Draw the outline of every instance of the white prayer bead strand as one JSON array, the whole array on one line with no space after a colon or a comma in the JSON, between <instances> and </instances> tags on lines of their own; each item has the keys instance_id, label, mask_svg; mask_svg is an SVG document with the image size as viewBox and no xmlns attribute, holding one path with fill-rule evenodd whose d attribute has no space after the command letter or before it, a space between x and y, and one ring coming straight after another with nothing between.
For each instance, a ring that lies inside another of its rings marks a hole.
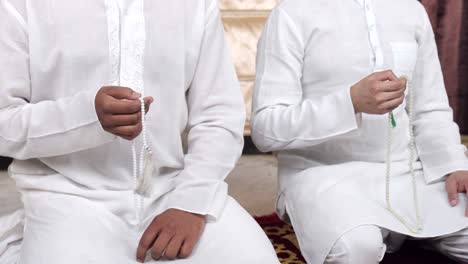
<instances>
[{"instance_id":1,"label":"white prayer bead strand","mask_svg":"<svg viewBox=\"0 0 468 264\"><path fill-rule=\"evenodd\" d=\"M146 117L146 109L144 99L143 97L140 98L141 106L141 114L142 132L142 137L143 147L147 150L151 152L151 150L148 144L147 138L147 134Z\"/></svg>"},{"instance_id":2,"label":"white prayer bead strand","mask_svg":"<svg viewBox=\"0 0 468 264\"><path fill-rule=\"evenodd\" d=\"M142 146L138 157L137 153L135 140L132 144L133 171L133 175L134 185L135 190L138 194L142 194L140 189L141 185L142 177L144 177L145 165L145 151L152 152L148 145L147 141L146 122L146 115L144 98L143 96L139 98L140 104L141 118L142 132L141 130L142 140ZM142 197L135 196L135 204L138 223L139 221L140 223L143 216L143 212L144 202Z\"/></svg>"},{"instance_id":3,"label":"white prayer bead strand","mask_svg":"<svg viewBox=\"0 0 468 264\"><path fill-rule=\"evenodd\" d=\"M145 168L146 164L145 162L146 152L150 153L150 158L152 157L152 153L147 141L146 130L146 122L144 96L144 89L143 84L138 84L138 82L134 85L129 85L139 91L142 95L140 99L141 107L141 119L142 125L143 145L140 152L140 156L138 158L137 150L137 146L135 139L132 143L132 170L133 182L135 191L134 200L136 211L136 217L138 222L141 222L143 211L143 205L144 201L142 196L140 198L139 194L149 195L149 187L143 184L149 185L148 180L143 178L148 170ZM114 85L118 86L122 85L122 38L122 18L124 9L120 5L119 1L111 0L113 1L106 1L106 5L109 5L113 7L117 10L118 14L115 18L117 20L114 24L119 26L113 33L115 33L111 39L118 45L111 57L111 59L119 57L113 61L113 75ZM149 162L152 169L154 168L152 162Z\"/></svg>"},{"instance_id":4,"label":"white prayer bead strand","mask_svg":"<svg viewBox=\"0 0 468 264\"><path fill-rule=\"evenodd\" d=\"M143 219L144 196L149 196L151 193L152 184L151 179L153 174L154 168L153 157L153 153L148 143L147 131L146 118L146 110L144 97L143 95L140 99L141 121L141 128L142 146L140 151L139 164L139 176L137 180L137 185L136 192L141 195L140 200L139 209L140 215L140 219Z\"/></svg>"},{"instance_id":5,"label":"white prayer bead strand","mask_svg":"<svg viewBox=\"0 0 468 264\"><path fill-rule=\"evenodd\" d=\"M390 198L390 185L391 181L390 177L391 171L391 163L392 133L392 117L390 113L388 116L388 137L386 169L386 200L387 208L391 214L395 217L407 228L413 233L417 234L421 232L423 228L422 225L422 220L420 212L418 196L417 189L417 180L415 175L413 163L414 159L415 142L413 126L413 116L414 102L413 91L410 80L408 78L407 86L409 98L408 107L409 124L410 134L410 156L409 165L410 173L412 178L413 196L413 200L415 208L416 220L416 227L414 227L392 208Z\"/></svg>"},{"instance_id":6,"label":"white prayer bead strand","mask_svg":"<svg viewBox=\"0 0 468 264\"><path fill-rule=\"evenodd\" d=\"M152 177L155 168L152 155L153 155L152 151L148 143L147 134L146 114L145 107L144 97L143 95L140 99L141 111L141 124L142 128L141 132L142 142L142 146L140 150L139 163L139 171L137 181L137 185L136 192L141 195L145 196L149 196L151 194L152 184Z\"/></svg>"},{"instance_id":7,"label":"white prayer bead strand","mask_svg":"<svg viewBox=\"0 0 468 264\"><path fill-rule=\"evenodd\" d=\"M139 99L140 103L141 119L141 123L142 127L141 134L143 138L143 143L142 147L140 151L139 162L139 174L141 178L144 168L144 152L147 145L146 144L146 125L145 110L145 106L143 94Z\"/></svg>"},{"instance_id":8,"label":"white prayer bead strand","mask_svg":"<svg viewBox=\"0 0 468 264\"><path fill-rule=\"evenodd\" d=\"M423 228L422 225L422 219L420 211L417 187L417 181L416 176L414 170L415 149L416 149L415 143L414 128L413 124L414 112L414 90L412 86L412 82L408 81L407 86L408 90L409 100L408 110L409 120L410 145L410 159L409 164L410 172L412 177L413 185L413 197L417 220L417 227L421 232Z\"/></svg>"},{"instance_id":9,"label":"white prayer bead strand","mask_svg":"<svg viewBox=\"0 0 468 264\"><path fill-rule=\"evenodd\" d=\"M138 168L137 159L138 161L137 155L136 146L135 142L132 142L132 157L133 163L132 161L133 169L133 175L134 189L136 190L138 187ZM134 198L134 205L136 209L135 212L137 221L140 222L141 222L141 214L140 203L139 203L137 195L135 193Z\"/></svg>"}]
</instances>

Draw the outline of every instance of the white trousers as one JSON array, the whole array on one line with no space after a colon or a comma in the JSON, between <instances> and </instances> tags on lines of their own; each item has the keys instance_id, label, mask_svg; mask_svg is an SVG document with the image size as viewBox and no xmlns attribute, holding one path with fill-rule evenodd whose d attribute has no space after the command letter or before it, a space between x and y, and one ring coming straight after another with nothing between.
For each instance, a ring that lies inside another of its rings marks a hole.
<instances>
[{"instance_id":1,"label":"white trousers","mask_svg":"<svg viewBox=\"0 0 468 264\"><path fill-rule=\"evenodd\" d=\"M22 209L17 209L19 210L13 212L9 212L4 215L0 216L0 264L8 264L17 263L18 258L20 253L23 234L23 227L24 213Z\"/></svg>"},{"instance_id":2,"label":"white trousers","mask_svg":"<svg viewBox=\"0 0 468 264\"><path fill-rule=\"evenodd\" d=\"M330 252L325 261L326 264L372 264L379 263L384 257L386 251L395 251L401 244L405 238L403 235L394 233L376 226L368 225L358 227L344 234L337 242ZM418 239L433 249L460 263L468 263L468 229L467 229L448 235L440 237L427 239Z\"/></svg>"},{"instance_id":3,"label":"white trousers","mask_svg":"<svg viewBox=\"0 0 468 264\"><path fill-rule=\"evenodd\" d=\"M25 221L24 236L19 256L14 260L10 253L18 251L17 245L12 245L7 252L10 262L1 264L19 263L24 264L104 264L108 263L123 264L136 263L136 251L141 235L157 213L153 216L147 217L139 228L128 224L112 212L101 208L99 204L77 196L48 194L42 195L30 196L25 208L26 217ZM182 264L280 264L271 244L263 231L247 212L233 199L229 198L225 210L217 222L208 223L202 236L192 256L186 260L164 261L154 261L148 256L145 263L157 264L161 263Z\"/></svg>"}]
</instances>

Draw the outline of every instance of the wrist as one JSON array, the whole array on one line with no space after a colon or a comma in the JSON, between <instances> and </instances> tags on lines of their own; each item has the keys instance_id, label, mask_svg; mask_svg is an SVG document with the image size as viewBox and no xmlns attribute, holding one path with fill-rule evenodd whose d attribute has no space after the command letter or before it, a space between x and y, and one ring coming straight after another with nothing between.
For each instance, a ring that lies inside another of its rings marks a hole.
<instances>
[{"instance_id":1,"label":"wrist","mask_svg":"<svg viewBox=\"0 0 468 264\"><path fill-rule=\"evenodd\" d=\"M207 219L207 216L205 215L193 213L191 213L191 214L199 219L204 221L205 223Z\"/></svg>"},{"instance_id":2,"label":"wrist","mask_svg":"<svg viewBox=\"0 0 468 264\"><path fill-rule=\"evenodd\" d=\"M361 113L360 106L359 108L358 98L355 85L350 88L350 94L352 102L353 107L356 114Z\"/></svg>"}]
</instances>

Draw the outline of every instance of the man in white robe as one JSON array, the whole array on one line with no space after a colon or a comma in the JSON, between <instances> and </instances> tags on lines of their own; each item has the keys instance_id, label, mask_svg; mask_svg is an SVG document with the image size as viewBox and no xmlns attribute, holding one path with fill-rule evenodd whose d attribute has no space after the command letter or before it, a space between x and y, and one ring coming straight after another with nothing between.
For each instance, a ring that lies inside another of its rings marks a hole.
<instances>
[{"instance_id":1,"label":"man in white robe","mask_svg":"<svg viewBox=\"0 0 468 264\"><path fill-rule=\"evenodd\" d=\"M0 155L15 158L8 171L15 180L25 206L24 233L20 254L9 254L18 251L17 237L9 236L14 245L13 252L1 243L5 258L0 257L0 263L42 264L83 263L159 263L174 259L173 263L233 264L244 263L278 263L273 247L257 224L227 193L227 186L224 180L240 156L243 143L244 110L239 87L224 36L216 0L187 1L99 0L66 1L62 0L0 0ZM133 146L139 150L148 141L148 150L143 150L144 160L132 154ZM147 114L144 131L140 97L144 97ZM142 175L147 176L144 191L138 190Z\"/></svg>"},{"instance_id":2,"label":"man in white robe","mask_svg":"<svg viewBox=\"0 0 468 264\"><path fill-rule=\"evenodd\" d=\"M308 263L378 263L386 252L396 251L405 239L422 239L427 245L460 262L468 262L468 211L466 207L466 192L468 188L468 160L449 106L431 24L423 6L415 0L284 0L271 14L259 44L258 55L258 73L255 87L252 123L253 139L260 150L277 152L279 163L279 187L278 210L280 215L291 221L296 231L301 249Z\"/></svg>"}]
</instances>

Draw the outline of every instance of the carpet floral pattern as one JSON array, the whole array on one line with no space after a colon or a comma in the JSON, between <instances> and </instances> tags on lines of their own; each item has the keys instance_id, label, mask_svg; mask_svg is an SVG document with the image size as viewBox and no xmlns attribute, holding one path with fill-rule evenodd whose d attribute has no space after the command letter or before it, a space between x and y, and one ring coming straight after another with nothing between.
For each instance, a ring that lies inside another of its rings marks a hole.
<instances>
[{"instance_id":1,"label":"carpet floral pattern","mask_svg":"<svg viewBox=\"0 0 468 264\"><path fill-rule=\"evenodd\" d=\"M273 244L279 259L282 264L306 264L306 263L299 249L297 238L291 225L285 223L275 214L267 216L256 217L257 221L266 233ZM455 264L456 262L450 260L441 255L434 252L421 249L413 242L407 242L400 251L394 254L387 254L381 264Z\"/></svg>"},{"instance_id":2,"label":"carpet floral pattern","mask_svg":"<svg viewBox=\"0 0 468 264\"><path fill-rule=\"evenodd\" d=\"M274 215L260 217L256 218L257 222L261 225L273 244L279 259L282 264L305 264L305 261L299 249L297 238L291 225L285 223L278 218L276 214L272 214Z\"/></svg>"},{"instance_id":3,"label":"carpet floral pattern","mask_svg":"<svg viewBox=\"0 0 468 264\"><path fill-rule=\"evenodd\" d=\"M275 249L278 253L278 257L281 259L282 263L295 264L299 264L304 263L304 259L298 249L299 249L297 239L291 226L287 225L282 228L280 227L273 227L267 228L266 232L269 232L271 237L273 235L277 237L277 243L275 243ZM291 246L296 250L290 250Z\"/></svg>"}]
</instances>

